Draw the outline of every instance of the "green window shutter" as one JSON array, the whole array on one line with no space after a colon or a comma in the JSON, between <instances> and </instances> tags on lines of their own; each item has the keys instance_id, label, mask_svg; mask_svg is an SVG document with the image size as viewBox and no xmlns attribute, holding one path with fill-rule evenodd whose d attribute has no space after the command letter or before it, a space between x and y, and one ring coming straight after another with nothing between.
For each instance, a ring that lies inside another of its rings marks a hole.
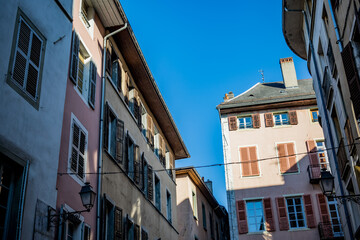
<instances>
[{"instance_id":1,"label":"green window shutter","mask_svg":"<svg viewBox=\"0 0 360 240\"><path fill-rule=\"evenodd\" d=\"M79 58L79 49L80 41L78 36L75 31L73 31L72 42L71 59L70 74L70 78L74 84L77 84L78 64Z\"/></svg>"},{"instance_id":2,"label":"green window shutter","mask_svg":"<svg viewBox=\"0 0 360 240\"><path fill-rule=\"evenodd\" d=\"M89 77L89 88L88 101L90 106L94 109L95 107L95 101L96 89L96 85L97 69L94 63L91 60L90 64Z\"/></svg>"}]
</instances>

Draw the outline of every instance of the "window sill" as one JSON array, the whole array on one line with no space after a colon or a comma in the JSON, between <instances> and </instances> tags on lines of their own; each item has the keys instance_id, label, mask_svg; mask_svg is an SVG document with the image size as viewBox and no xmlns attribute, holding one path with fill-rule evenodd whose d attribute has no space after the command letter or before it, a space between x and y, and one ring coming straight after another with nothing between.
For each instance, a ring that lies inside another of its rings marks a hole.
<instances>
[{"instance_id":1,"label":"window sill","mask_svg":"<svg viewBox=\"0 0 360 240\"><path fill-rule=\"evenodd\" d=\"M268 232L264 231L258 231L256 232L248 232L247 235L262 235Z\"/></svg>"},{"instance_id":2,"label":"window sill","mask_svg":"<svg viewBox=\"0 0 360 240\"><path fill-rule=\"evenodd\" d=\"M309 228L306 227L302 228L295 228L287 230L290 232L303 231L312 230Z\"/></svg>"}]
</instances>

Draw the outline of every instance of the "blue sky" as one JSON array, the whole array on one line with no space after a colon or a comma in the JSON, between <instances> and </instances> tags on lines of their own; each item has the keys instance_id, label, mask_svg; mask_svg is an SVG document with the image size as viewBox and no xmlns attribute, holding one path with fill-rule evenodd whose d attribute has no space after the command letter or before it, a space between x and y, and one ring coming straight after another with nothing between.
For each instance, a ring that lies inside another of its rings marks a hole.
<instances>
[{"instance_id":1,"label":"blue sky","mask_svg":"<svg viewBox=\"0 0 360 240\"><path fill-rule=\"evenodd\" d=\"M232 90L236 96L262 80L258 69L264 70L265 82L282 81L279 59L293 56L298 79L310 78L305 61L297 57L287 46L282 33L281 10L281 1L271 1L267 0L251 1L227 0L223 1L203 0L192 1L186 0L178 1L152 0L120 0L147 62L187 147L192 158L176 161L176 167L205 165L219 163L223 163L223 155L220 122L216 106L223 101L224 94ZM221 205L227 207L224 166L198 169L200 175L213 181L214 194Z\"/></svg>"}]
</instances>

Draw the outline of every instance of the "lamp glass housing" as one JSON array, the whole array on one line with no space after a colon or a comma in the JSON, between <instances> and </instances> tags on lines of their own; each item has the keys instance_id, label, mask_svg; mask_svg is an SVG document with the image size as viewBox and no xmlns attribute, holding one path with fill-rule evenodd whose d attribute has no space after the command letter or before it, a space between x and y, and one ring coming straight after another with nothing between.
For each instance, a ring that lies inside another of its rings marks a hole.
<instances>
[{"instance_id":1,"label":"lamp glass housing","mask_svg":"<svg viewBox=\"0 0 360 240\"><path fill-rule=\"evenodd\" d=\"M93 190L89 183L85 183L84 187L83 185L82 187L80 192L79 192L83 206L88 210L89 210L93 207L95 199L96 194Z\"/></svg>"},{"instance_id":2,"label":"lamp glass housing","mask_svg":"<svg viewBox=\"0 0 360 240\"><path fill-rule=\"evenodd\" d=\"M323 170L321 173L320 186L322 191L324 195L328 196L332 194L333 193L334 185L334 178L329 171Z\"/></svg>"}]
</instances>

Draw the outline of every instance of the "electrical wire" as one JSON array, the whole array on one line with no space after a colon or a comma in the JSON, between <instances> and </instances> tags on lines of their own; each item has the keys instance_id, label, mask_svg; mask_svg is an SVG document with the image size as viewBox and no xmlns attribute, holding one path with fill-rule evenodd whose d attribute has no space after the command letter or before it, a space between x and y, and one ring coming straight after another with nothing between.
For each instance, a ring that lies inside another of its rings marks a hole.
<instances>
[{"instance_id":1,"label":"electrical wire","mask_svg":"<svg viewBox=\"0 0 360 240\"><path fill-rule=\"evenodd\" d=\"M325 148L320 150L309 152L305 152L292 154L279 157L280 156L278 156L263 158L255 160L251 160L244 162L238 161L240 162L220 163L210 164L206 165L194 166L185 167L173 168L167 168L152 170L153 172L172 171L183 170L195 168L196 169L214 167L230 165L245 164L256 162L260 162L265 161L282 158L287 157L291 157L301 155L305 155L327 151L340 148L340 146L336 147L330 148ZM127 174L134 174L138 172L132 171L127 171L121 170L123 171L105 172L100 173L102 175L120 174L124 173ZM58 172L59 177L60 176L65 175L78 175L78 173L72 172ZM87 172L89 173L84 173L84 175L95 175L99 174L99 173L93 172ZM360 143L353 143L348 145L344 145L343 147L347 146L351 146L360 144ZM143 171L139 171L140 174Z\"/></svg>"}]
</instances>

